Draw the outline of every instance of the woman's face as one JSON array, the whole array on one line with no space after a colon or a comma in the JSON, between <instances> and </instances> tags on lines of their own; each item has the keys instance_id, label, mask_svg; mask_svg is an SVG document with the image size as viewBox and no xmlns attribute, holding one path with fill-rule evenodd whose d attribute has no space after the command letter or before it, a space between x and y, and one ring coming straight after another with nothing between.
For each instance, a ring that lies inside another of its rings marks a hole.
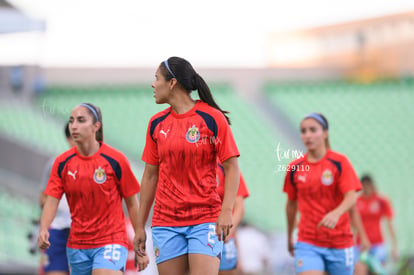
<instances>
[{"instance_id":1,"label":"woman's face","mask_svg":"<svg viewBox=\"0 0 414 275\"><path fill-rule=\"evenodd\" d=\"M174 80L172 79L168 81L165 78L162 74L160 70L160 68L158 68L155 75L155 79L152 84L152 85L155 101L158 104L168 103L169 102L169 98L171 95L172 85Z\"/></svg>"},{"instance_id":2,"label":"woman's face","mask_svg":"<svg viewBox=\"0 0 414 275\"><path fill-rule=\"evenodd\" d=\"M300 128L301 134L301 138L308 151L314 151L326 147L325 142L328 136L328 131L323 129L322 125L318 123L315 119L311 118L305 118L301 123Z\"/></svg>"},{"instance_id":3,"label":"woman's face","mask_svg":"<svg viewBox=\"0 0 414 275\"><path fill-rule=\"evenodd\" d=\"M82 143L91 139L96 140L96 133L100 126L100 122L93 123L93 118L90 112L86 107L82 106L77 106L72 110L69 121L69 128L73 141L77 143Z\"/></svg>"},{"instance_id":4,"label":"woman's face","mask_svg":"<svg viewBox=\"0 0 414 275\"><path fill-rule=\"evenodd\" d=\"M375 190L374 191L374 187L372 183L373 182L367 181L362 181L363 193L365 196L369 196L373 194Z\"/></svg>"}]
</instances>

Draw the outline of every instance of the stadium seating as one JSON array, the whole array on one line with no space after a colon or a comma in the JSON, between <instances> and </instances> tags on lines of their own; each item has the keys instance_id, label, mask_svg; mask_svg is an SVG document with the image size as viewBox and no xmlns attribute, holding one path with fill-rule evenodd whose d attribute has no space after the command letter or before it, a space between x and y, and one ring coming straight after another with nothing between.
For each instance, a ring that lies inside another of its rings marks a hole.
<instances>
[{"instance_id":1,"label":"stadium seating","mask_svg":"<svg viewBox=\"0 0 414 275\"><path fill-rule=\"evenodd\" d=\"M13 261L32 266L37 266L39 261L39 254L33 255L29 253L30 245L27 235L33 230L31 221L39 216L40 209L37 205L19 196L15 196L3 189L0 189L0 209L3 209L0 213L0 245L5 249L0 249L0 265L9 263Z\"/></svg>"},{"instance_id":2,"label":"stadium seating","mask_svg":"<svg viewBox=\"0 0 414 275\"><path fill-rule=\"evenodd\" d=\"M15 139L29 146L33 146L33 150L41 150L47 153L54 154L62 151L67 146L63 137L63 124L49 116L39 108L35 108L30 104L22 102L13 101L1 102L0 100L0 131L7 136L13 139Z\"/></svg>"}]
</instances>

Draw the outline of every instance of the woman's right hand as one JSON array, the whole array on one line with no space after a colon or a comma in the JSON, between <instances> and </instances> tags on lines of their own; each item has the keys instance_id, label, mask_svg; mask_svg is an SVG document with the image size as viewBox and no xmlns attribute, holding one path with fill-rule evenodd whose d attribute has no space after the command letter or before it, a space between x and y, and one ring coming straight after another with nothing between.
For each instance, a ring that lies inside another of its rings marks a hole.
<instances>
[{"instance_id":1,"label":"woman's right hand","mask_svg":"<svg viewBox=\"0 0 414 275\"><path fill-rule=\"evenodd\" d=\"M294 241L290 239L288 239L288 250L291 256L293 257L294 255Z\"/></svg>"},{"instance_id":2,"label":"woman's right hand","mask_svg":"<svg viewBox=\"0 0 414 275\"><path fill-rule=\"evenodd\" d=\"M366 251L370 250L371 244L368 238L365 236L360 235L360 248L361 252Z\"/></svg>"},{"instance_id":3,"label":"woman's right hand","mask_svg":"<svg viewBox=\"0 0 414 275\"><path fill-rule=\"evenodd\" d=\"M38 242L38 247L41 249L48 249L50 246L51 245L49 241L49 231L47 230L41 230L39 231Z\"/></svg>"},{"instance_id":4,"label":"woman's right hand","mask_svg":"<svg viewBox=\"0 0 414 275\"><path fill-rule=\"evenodd\" d=\"M134 242L134 249L136 253L139 257L143 257L147 255L146 252L146 234L145 229L144 227L140 227L136 230L133 244Z\"/></svg>"}]
</instances>

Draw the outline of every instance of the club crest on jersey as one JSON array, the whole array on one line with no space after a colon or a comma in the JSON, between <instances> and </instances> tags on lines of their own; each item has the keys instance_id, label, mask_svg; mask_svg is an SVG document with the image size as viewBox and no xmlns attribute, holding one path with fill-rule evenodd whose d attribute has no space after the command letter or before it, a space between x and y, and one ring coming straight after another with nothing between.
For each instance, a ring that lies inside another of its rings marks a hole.
<instances>
[{"instance_id":1,"label":"club crest on jersey","mask_svg":"<svg viewBox=\"0 0 414 275\"><path fill-rule=\"evenodd\" d=\"M376 201L372 202L369 206L369 209L371 213L375 213L379 212L380 208L380 203Z\"/></svg>"},{"instance_id":2,"label":"club crest on jersey","mask_svg":"<svg viewBox=\"0 0 414 275\"><path fill-rule=\"evenodd\" d=\"M333 182L333 177L332 172L328 169L327 169L323 171L321 179L322 183L323 184L327 186L331 185Z\"/></svg>"},{"instance_id":3,"label":"club crest on jersey","mask_svg":"<svg viewBox=\"0 0 414 275\"><path fill-rule=\"evenodd\" d=\"M93 177L95 182L99 184L101 184L105 182L107 178L105 171L100 167L97 169L96 169Z\"/></svg>"},{"instance_id":4,"label":"club crest on jersey","mask_svg":"<svg viewBox=\"0 0 414 275\"><path fill-rule=\"evenodd\" d=\"M190 143L196 143L200 138L200 133L198 129L194 124L191 128L188 128L188 130L186 134L186 140Z\"/></svg>"}]
</instances>

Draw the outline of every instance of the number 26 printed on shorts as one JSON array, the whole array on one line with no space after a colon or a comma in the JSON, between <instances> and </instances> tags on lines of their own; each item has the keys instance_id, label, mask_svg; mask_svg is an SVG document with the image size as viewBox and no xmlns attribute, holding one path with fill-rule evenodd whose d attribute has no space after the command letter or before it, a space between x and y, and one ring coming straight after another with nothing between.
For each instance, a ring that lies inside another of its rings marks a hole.
<instances>
[{"instance_id":1,"label":"number 26 printed on shorts","mask_svg":"<svg viewBox=\"0 0 414 275\"><path fill-rule=\"evenodd\" d=\"M105 246L104 255L104 259L112 260L115 261L119 261L121 257L121 253L120 248L121 250L121 245L115 244L107 245Z\"/></svg>"}]
</instances>

